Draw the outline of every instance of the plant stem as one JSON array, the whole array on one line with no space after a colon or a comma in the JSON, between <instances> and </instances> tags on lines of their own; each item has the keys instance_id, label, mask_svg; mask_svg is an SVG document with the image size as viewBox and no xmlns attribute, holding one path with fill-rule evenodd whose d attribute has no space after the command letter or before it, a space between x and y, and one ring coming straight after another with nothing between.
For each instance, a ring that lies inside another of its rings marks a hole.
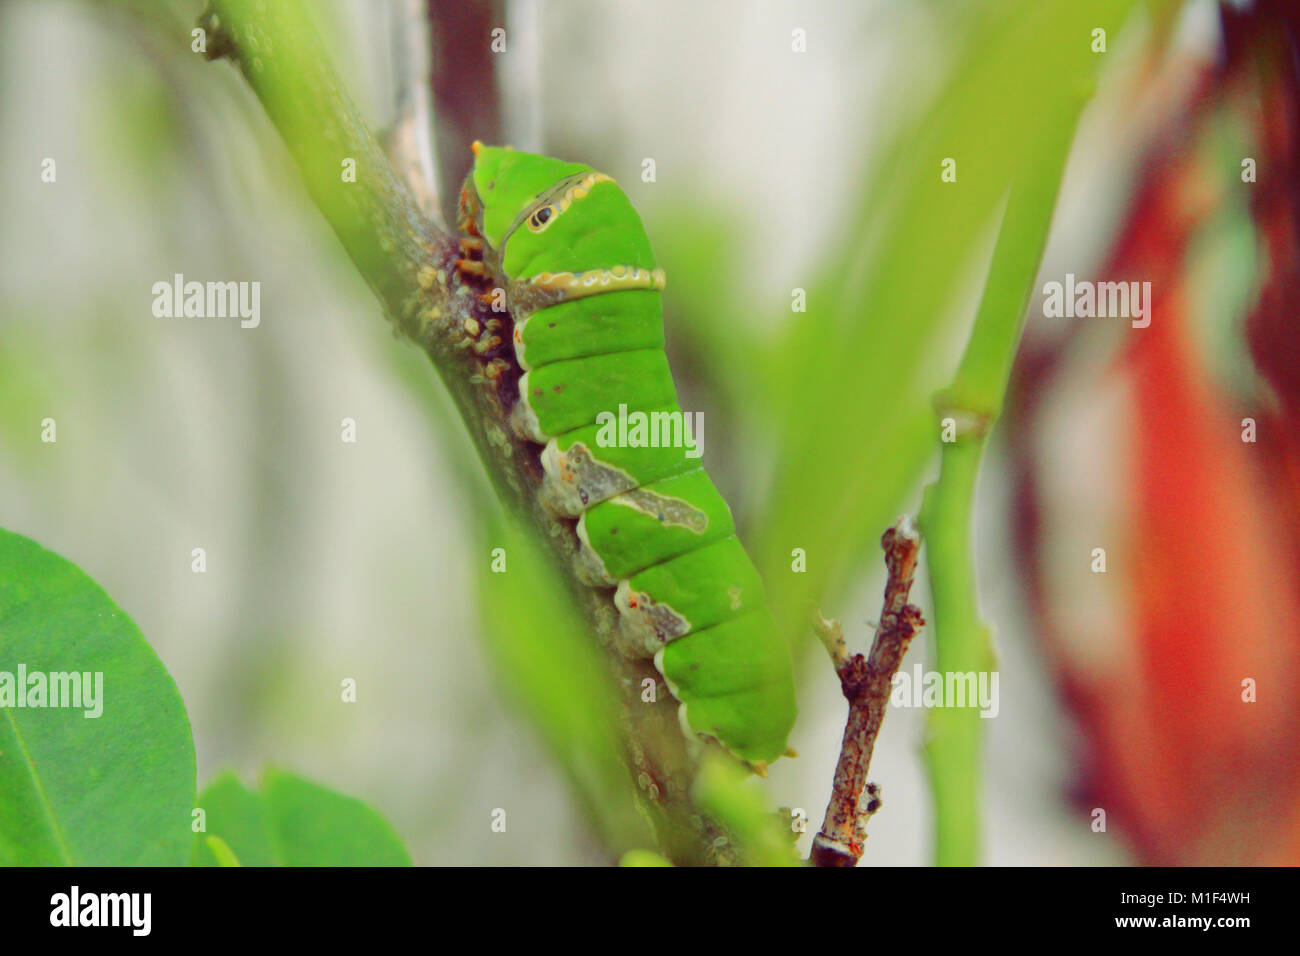
<instances>
[{"instance_id":1,"label":"plant stem","mask_svg":"<svg viewBox=\"0 0 1300 956\"><path fill-rule=\"evenodd\" d=\"M810 862L819 867L854 867L861 858L865 847L867 820L881 807L880 789L866 780L872 755L889 701L893 680L911 641L924 624L920 609L908 603L922 540L905 517L884 533L881 541L888 571L881 616L869 655L848 655L839 623L823 621L819 624L850 708L824 822L813 842Z\"/></svg>"},{"instance_id":2,"label":"plant stem","mask_svg":"<svg viewBox=\"0 0 1300 956\"><path fill-rule=\"evenodd\" d=\"M939 479L926 489L919 522L927 544L927 566L931 582L937 671L941 674L990 672L997 667L990 632L979 617L976 576L973 564L972 516L979 471L989 432L999 416L1031 293L1047 237L1060 184L1083 99L1052 130L1053 142L1044 162L1020 172L1013 182L971 336L951 385L935 398L941 417L955 426L955 440L943 443ZM982 728L979 708L971 706L931 708L925 753L935 810L935 860L938 865L975 865L979 860L980 848Z\"/></svg>"}]
</instances>

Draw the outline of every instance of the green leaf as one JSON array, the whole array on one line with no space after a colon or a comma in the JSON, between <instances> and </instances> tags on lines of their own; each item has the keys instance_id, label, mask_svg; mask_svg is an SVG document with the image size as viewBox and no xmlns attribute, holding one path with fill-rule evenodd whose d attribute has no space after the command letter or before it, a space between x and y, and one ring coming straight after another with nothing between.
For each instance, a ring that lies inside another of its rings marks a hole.
<instances>
[{"instance_id":1,"label":"green leaf","mask_svg":"<svg viewBox=\"0 0 1300 956\"><path fill-rule=\"evenodd\" d=\"M478 585L484 647L503 688L526 716L560 762L606 844L617 854L652 842L653 834L639 811L633 782L622 758L621 720L613 673L604 660L598 644L568 600L562 580L529 537L489 503L481 511L489 546L504 548L505 573L492 573L486 548Z\"/></svg>"},{"instance_id":2,"label":"green leaf","mask_svg":"<svg viewBox=\"0 0 1300 956\"><path fill-rule=\"evenodd\" d=\"M795 631L804 632L809 605L835 599L854 583L865 561L878 560L877 540L899 511L915 507L910 495L939 446L939 418L931 404L932 393L951 373L952 340L961 341L970 322L963 293L987 262L989 234L1016 171L1040 168L1057 148L1061 128L1069 130L1107 58L1090 52L1090 29L1103 26L1114 35L1134 5L1133 0L1101 0L1087 5L1058 0L993 0L976 6L969 27L954 34L954 63L932 103L902 128L867 179L855 213L847 215L847 238L827 260L826 273L795 284L808 286L807 312L796 315L774 347L785 380L772 383L771 394L782 400L772 425L780 452L769 510L756 521L755 555L777 614ZM807 573L791 573L791 553L796 546L806 553ZM956 160L956 182L941 180L941 162Z\"/></svg>"},{"instance_id":3,"label":"green leaf","mask_svg":"<svg viewBox=\"0 0 1300 956\"><path fill-rule=\"evenodd\" d=\"M349 797L276 768L265 769L259 793L247 788L233 772L222 773L204 789L197 804L205 811L206 838L193 842L192 866L410 866L411 858L393 828L374 810L355 798Z\"/></svg>"},{"instance_id":4,"label":"green leaf","mask_svg":"<svg viewBox=\"0 0 1300 956\"><path fill-rule=\"evenodd\" d=\"M745 865L777 867L802 865L794 844L793 832L782 825L774 809L768 805L766 795L757 781L733 760L719 754L711 753L705 755L694 783L693 795L697 805L726 827L742 853L742 861Z\"/></svg>"},{"instance_id":5,"label":"green leaf","mask_svg":"<svg viewBox=\"0 0 1300 956\"><path fill-rule=\"evenodd\" d=\"M242 865L227 843L218 837L208 835L204 841L215 859L217 867L238 867Z\"/></svg>"},{"instance_id":6,"label":"green leaf","mask_svg":"<svg viewBox=\"0 0 1300 956\"><path fill-rule=\"evenodd\" d=\"M650 850L636 849L625 853L620 860L619 865L623 867L673 867L672 863L664 857Z\"/></svg>"},{"instance_id":7,"label":"green leaf","mask_svg":"<svg viewBox=\"0 0 1300 956\"><path fill-rule=\"evenodd\" d=\"M191 840L190 824L195 785L195 759L189 721L174 683L137 628L96 583L74 565L21 536L0 529L0 865L184 865ZM32 703L33 674L91 674L86 684L95 698L94 706L15 706L20 698ZM17 686L19 668L27 673L26 688Z\"/></svg>"},{"instance_id":8,"label":"green leaf","mask_svg":"<svg viewBox=\"0 0 1300 956\"><path fill-rule=\"evenodd\" d=\"M270 866L283 865L284 861L278 854L270 815L264 798L246 787L231 770L213 779L200 794L196 805L204 811L205 832L209 838L217 836L245 866ZM205 840L195 841L191 864L201 866L218 866L220 857Z\"/></svg>"}]
</instances>

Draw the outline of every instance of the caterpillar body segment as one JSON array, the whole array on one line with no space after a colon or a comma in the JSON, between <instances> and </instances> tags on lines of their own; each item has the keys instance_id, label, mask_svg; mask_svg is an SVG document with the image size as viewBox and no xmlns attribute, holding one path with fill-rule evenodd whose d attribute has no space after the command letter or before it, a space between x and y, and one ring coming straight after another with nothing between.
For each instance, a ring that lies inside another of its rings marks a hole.
<instances>
[{"instance_id":1,"label":"caterpillar body segment","mask_svg":"<svg viewBox=\"0 0 1300 956\"><path fill-rule=\"evenodd\" d=\"M713 738L758 770L785 753L796 710L790 653L766 604L761 579L737 537L730 509L701 466L684 447L611 439L608 418L618 412L682 419L664 348L661 293L665 281L638 215L615 181L585 165L475 143L475 163L461 194L461 229L466 239L482 238L480 263L487 282L503 290L514 324L510 337L521 374L511 422L520 434L542 446L543 501L553 512L577 519L580 576L589 584L612 588L626 651L651 658L678 700L684 731Z\"/></svg>"},{"instance_id":2,"label":"caterpillar body segment","mask_svg":"<svg viewBox=\"0 0 1300 956\"><path fill-rule=\"evenodd\" d=\"M597 421L599 414L624 405L633 409L652 409L675 403L676 398L665 353L660 349L644 349L587 356L533 368L520 377L520 400L516 407L515 425L526 436L543 445L552 436L564 434Z\"/></svg>"},{"instance_id":3,"label":"caterpillar body segment","mask_svg":"<svg viewBox=\"0 0 1300 956\"><path fill-rule=\"evenodd\" d=\"M550 510L575 518L589 507L630 489L702 467L698 459L682 455L664 455L663 449L647 445L600 445L601 425L589 425L549 440L542 453L542 462L547 478L546 493ZM669 408L651 410L649 415L681 413L674 404Z\"/></svg>"},{"instance_id":4,"label":"caterpillar body segment","mask_svg":"<svg viewBox=\"0 0 1300 956\"><path fill-rule=\"evenodd\" d=\"M522 370L526 372L537 366L604 353L649 349L662 351L664 344L663 324L657 313L658 292L654 290L625 290L606 293L589 301L580 298L558 304L546 310L544 315L526 317L517 322L514 333L516 355Z\"/></svg>"}]
</instances>

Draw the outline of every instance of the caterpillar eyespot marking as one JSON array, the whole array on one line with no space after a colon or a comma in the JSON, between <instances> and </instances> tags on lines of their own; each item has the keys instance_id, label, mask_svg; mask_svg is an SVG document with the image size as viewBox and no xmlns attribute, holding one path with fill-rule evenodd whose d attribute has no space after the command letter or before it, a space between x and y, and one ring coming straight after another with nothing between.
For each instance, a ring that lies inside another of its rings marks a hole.
<instances>
[{"instance_id":1,"label":"caterpillar eyespot marking","mask_svg":"<svg viewBox=\"0 0 1300 956\"><path fill-rule=\"evenodd\" d=\"M536 231L540 231L551 218L554 213L554 207L546 207L533 214L529 219L530 226Z\"/></svg>"},{"instance_id":2,"label":"caterpillar eyespot marking","mask_svg":"<svg viewBox=\"0 0 1300 956\"><path fill-rule=\"evenodd\" d=\"M606 447L598 441L597 415L624 407L634 412L681 412L665 355L661 298L666 281L638 215L617 183L589 166L475 142L473 168L462 189L460 228L474 257L460 266L470 281L503 289L513 329L498 336L505 359L514 358L514 373L497 379L516 387L510 425L523 437L542 446L542 505L558 514L577 519L577 575L588 585L612 588L623 650L651 659L679 704L678 720L687 735L716 741L759 772L788 751L786 740L796 716L790 651L766 605L761 579L737 537L729 508L696 459L673 447Z\"/></svg>"}]
</instances>

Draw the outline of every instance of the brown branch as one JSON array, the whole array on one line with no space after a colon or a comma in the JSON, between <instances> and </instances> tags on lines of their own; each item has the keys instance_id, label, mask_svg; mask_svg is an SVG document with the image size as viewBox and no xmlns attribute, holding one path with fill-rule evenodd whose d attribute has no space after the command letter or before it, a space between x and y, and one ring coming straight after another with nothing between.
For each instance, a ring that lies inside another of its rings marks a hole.
<instances>
[{"instance_id":1,"label":"brown branch","mask_svg":"<svg viewBox=\"0 0 1300 956\"><path fill-rule=\"evenodd\" d=\"M820 867L854 867L863 855L868 818L881 806L879 787L866 781L874 745L891 693L893 679L912 639L924 624L920 610L907 602L915 573L921 540L908 519L902 517L881 537L888 573L880 622L868 657L848 654L838 622L821 621L818 628L832 656L849 711L831 796L822 828L814 839L809 862Z\"/></svg>"},{"instance_id":2,"label":"brown branch","mask_svg":"<svg viewBox=\"0 0 1300 956\"><path fill-rule=\"evenodd\" d=\"M437 167L441 178L441 190L449 212L454 212L454 198L472 163L471 143L477 139L489 144L504 145L501 95L497 75L499 56L490 49L492 29L505 26L504 3L500 0L470 3L459 0L428 0L428 13L432 94L435 106L434 113Z\"/></svg>"}]
</instances>

